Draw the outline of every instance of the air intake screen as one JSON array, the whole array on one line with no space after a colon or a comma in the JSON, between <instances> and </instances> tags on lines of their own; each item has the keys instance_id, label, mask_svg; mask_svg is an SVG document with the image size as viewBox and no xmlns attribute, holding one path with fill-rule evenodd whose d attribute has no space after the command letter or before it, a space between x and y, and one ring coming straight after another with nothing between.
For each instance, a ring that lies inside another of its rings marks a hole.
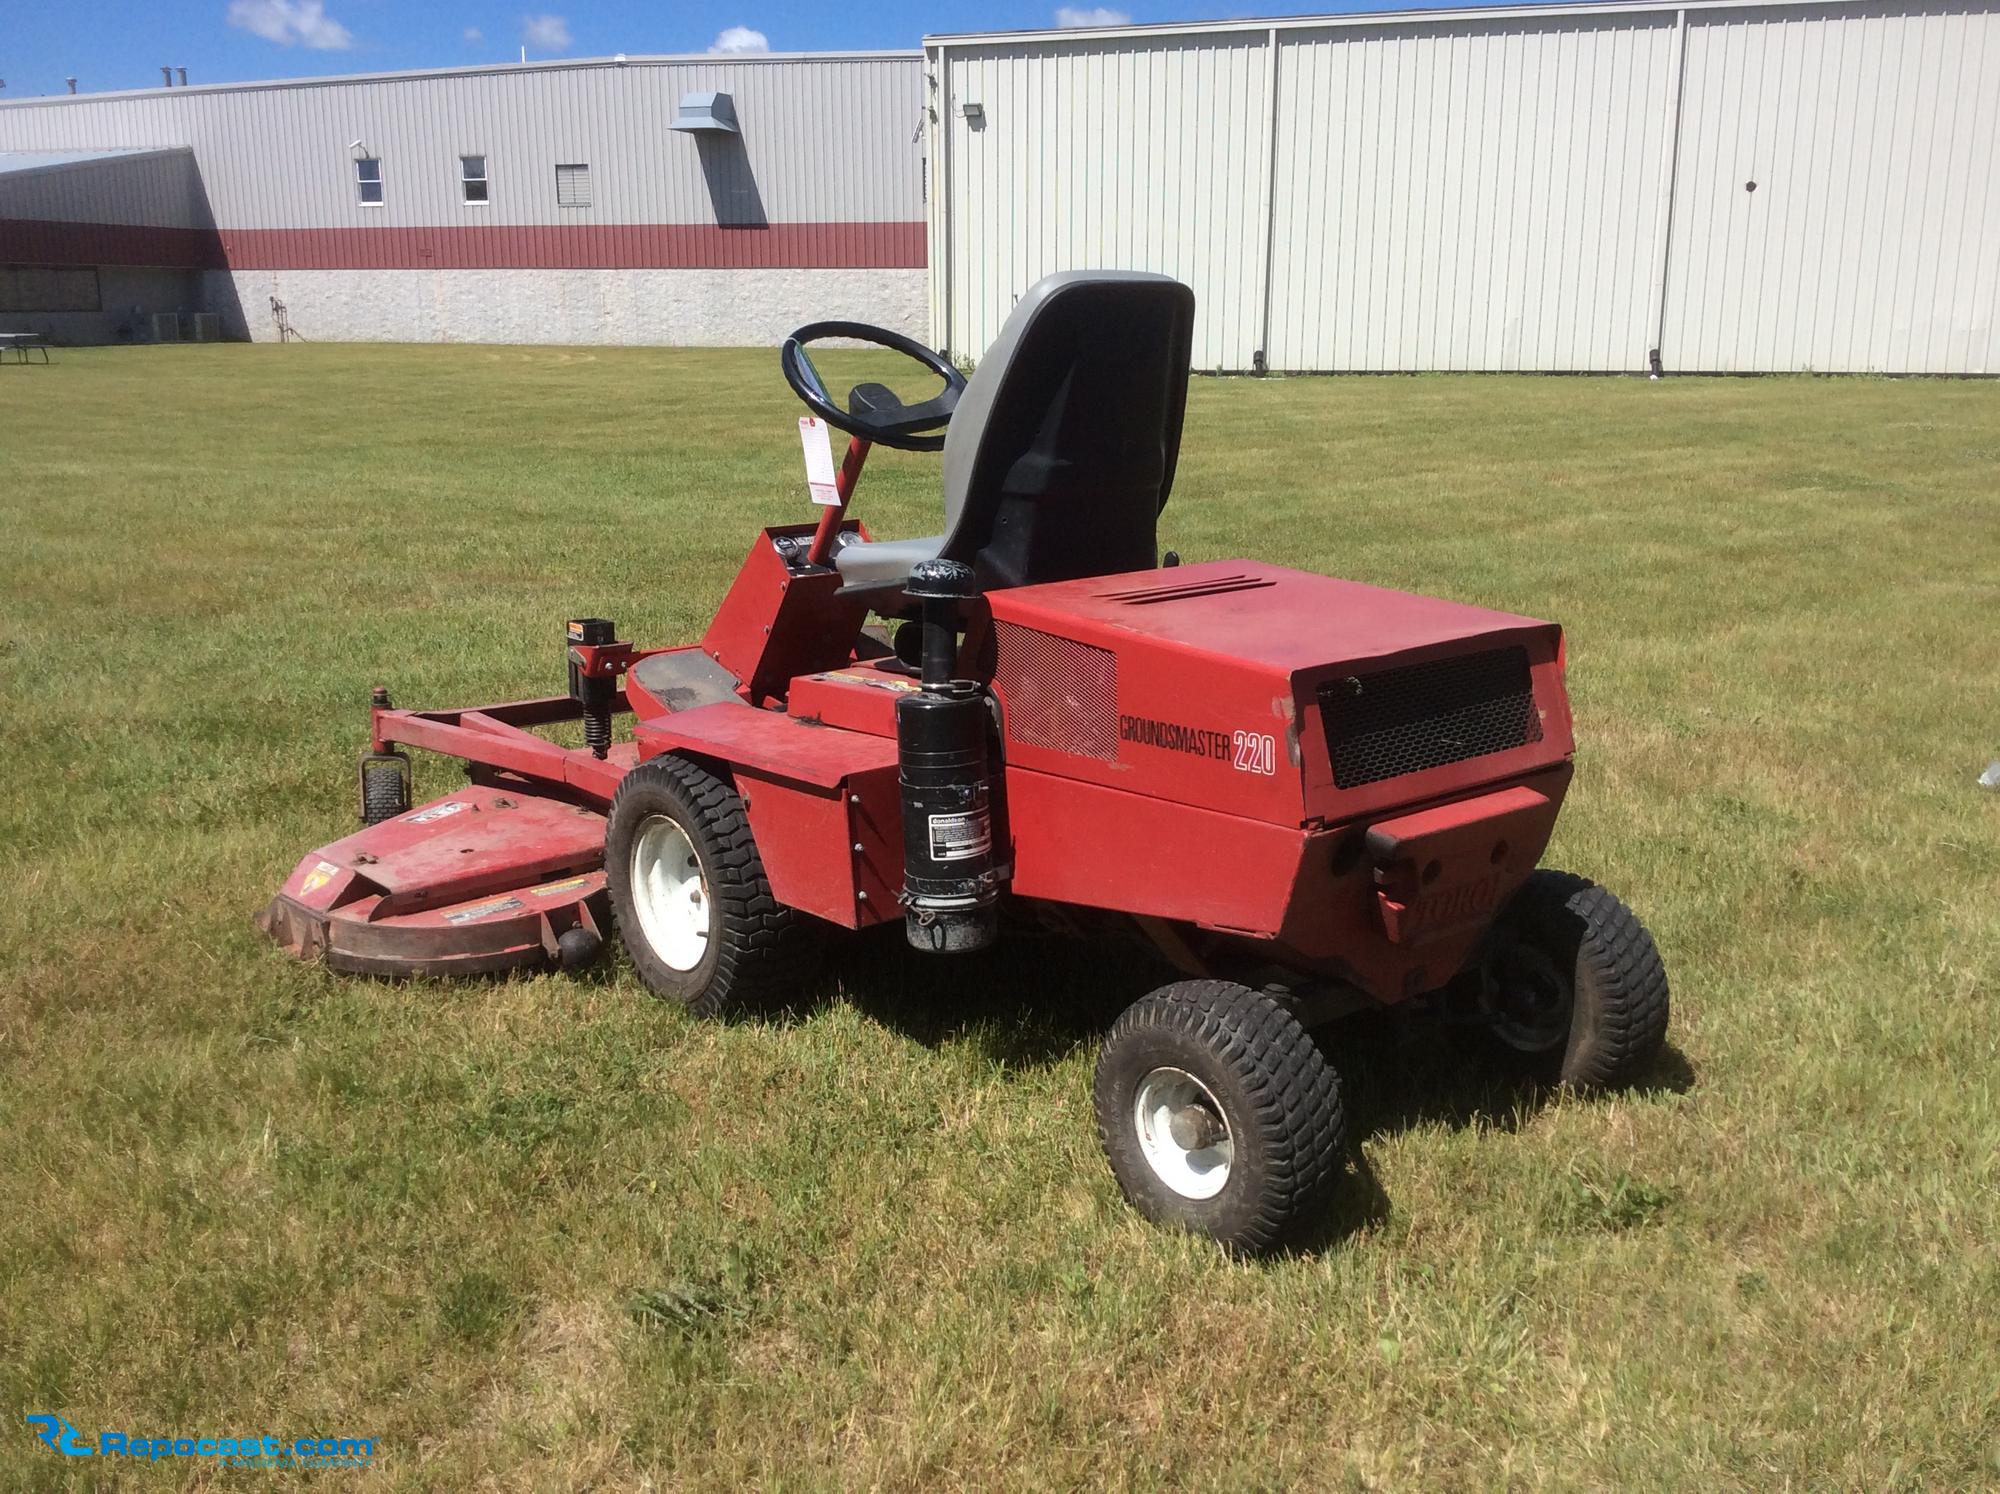
<instances>
[{"instance_id":1,"label":"air intake screen","mask_svg":"<svg viewBox=\"0 0 2000 1494\"><path fill-rule=\"evenodd\" d=\"M1328 680L1319 687L1319 700L1337 788L1351 788L1506 750L1542 740L1525 649L1513 647L1445 658L1395 669Z\"/></svg>"},{"instance_id":2,"label":"air intake screen","mask_svg":"<svg viewBox=\"0 0 2000 1494\"><path fill-rule=\"evenodd\" d=\"M997 656L995 682L1005 701L1007 734L1020 743L1113 762L1117 756L1116 703L1116 660L1113 652L1000 620L995 625Z\"/></svg>"}]
</instances>

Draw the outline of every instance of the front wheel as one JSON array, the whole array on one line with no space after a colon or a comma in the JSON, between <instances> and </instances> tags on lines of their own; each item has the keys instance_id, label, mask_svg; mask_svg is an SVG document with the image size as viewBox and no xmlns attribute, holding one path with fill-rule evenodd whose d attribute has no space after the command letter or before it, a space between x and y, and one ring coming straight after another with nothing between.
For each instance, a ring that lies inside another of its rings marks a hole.
<instances>
[{"instance_id":1,"label":"front wheel","mask_svg":"<svg viewBox=\"0 0 2000 1494\"><path fill-rule=\"evenodd\" d=\"M1490 1049L1504 1061L1538 1079L1583 1091L1618 1089L1630 1085L1651 1066L1664 1042L1669 1016L1669 982L1656 945L1636 914L1613 894L1582 877L1543 868L1534 872L1502 916L1480 974L1481 1029Z\"/></svg>"},{"instance_id":2,"label":"front wheel","mask_svg":"<svg viewBox=\"0 0 2000 1494\"><path fill-rule=\"evenodd\" d=\"M1094 1099L1099 1137L1112 1170L1127 1198L1150 1220L1195 1231L1245 1253L1270 1249L1298 1222L1323 1208L1342 1172L1346 1141L1338 1078L1296 1017L1267 995L1227 981L1193 980L1167 985L1136 1002L1117 1020L1104 1043L1096 1071Z\"/></svg>"},{"instance_id":3,"label":"front wheel","mask_svg":"<svg viewBox=\"0 0 2000 1494\"><path fill-rule=\"evenodd\" d=\"M713 1015L733 1006L759 1005L787 999L812 977L818 943L812 919L774 899L741 799L731 784L690 760L664 755L634 768L623 779L611 804L604 857L611 900L621 939L647 989L700 1015Z\"/></svg>"}]
</instances>

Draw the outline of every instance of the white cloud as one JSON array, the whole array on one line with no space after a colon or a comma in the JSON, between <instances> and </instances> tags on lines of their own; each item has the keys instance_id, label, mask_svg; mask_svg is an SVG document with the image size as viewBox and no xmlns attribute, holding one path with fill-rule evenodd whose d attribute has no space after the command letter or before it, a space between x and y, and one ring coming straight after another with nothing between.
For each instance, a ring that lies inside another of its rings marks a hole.
<instances>
[{"instance_id":1,"label":"white cloud","mask_svg":"<svg viewBox=\"0 0 2000 1494\"><path fill-rule=\"evenodd\" d=\"M568 50L572 43L572 36L565 17L546 15L524 16L522 20L522 40L528 47L545 52L560 52Z\"/></svg>"},{"instance_id":2,"label":"white cloud","mask_svg":"<svg viewBox=\"0 0 2000 1494\"><path fill-rule=\"evenodd\" d=\"M483 41L483 32L477 27L466 27L462 34L463 40L469 43L477 43Z\"/></svg>"},{"instance_id":3,"label":"white cloud","mask_svg":"<svg viewBox=\"0 0 2000 1494\"><path fill-rule=\"evenodd\" d=\"M1129 13L1105 7L1083 8L1063 5L1055 11L1055 25L1061 28L1078 28L1120 26L1131 24L1132 17Z\"/></svg>"},{"instance_id":4,"label":"white cloud","mask_svg":"<svg viewBox=\"0 0 2000 1494\"><path fill-rule=\"evenodd\" d=\"M709 50L711 54L741 54L766 53L770 51L768 39L764 33L738 24L724 29Z\"/></svg>"},{"instance_id":5,"label":"white cloud","mask_svg":"<svg viewBox=\"0 0 2000 1494\"><path fill-rule=\"evenodd\" d=\"M352 45L353 37L347 28L325 14L322 0L231 0L227 13L227 24L282 46L298 44L317 50L344 50Z\"/></svg>"}]
</instances>

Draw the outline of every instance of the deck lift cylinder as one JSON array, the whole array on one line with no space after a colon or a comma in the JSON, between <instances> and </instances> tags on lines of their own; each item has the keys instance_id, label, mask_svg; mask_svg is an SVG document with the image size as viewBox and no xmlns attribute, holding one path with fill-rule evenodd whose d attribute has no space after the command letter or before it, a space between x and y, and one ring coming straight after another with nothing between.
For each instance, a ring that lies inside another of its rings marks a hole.
<instances>
[{"instance_id":1,"label":"deck lift cylinder","mask_svg":"<svg viewBox=\"0 0 2000 1494\"><path fill-rule=\"evenodd\" d=\"M958 609L975 588L972 569L956 561L932 560L914 567L905 592L922 604L921 689L898 698L896 714L905 863L904 902L908 942L919 950L965 953L990 946L997 932L997 878L994 868L987 753L988 713L985 691L977 681L955 679Z\"/></svg>"}]
</instances>

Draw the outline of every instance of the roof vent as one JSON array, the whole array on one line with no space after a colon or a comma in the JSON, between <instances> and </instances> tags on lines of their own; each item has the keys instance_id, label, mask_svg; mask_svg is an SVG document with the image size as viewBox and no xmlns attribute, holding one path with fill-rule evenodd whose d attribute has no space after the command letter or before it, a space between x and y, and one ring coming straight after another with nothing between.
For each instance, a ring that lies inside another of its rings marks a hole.
<instances>
[{"instance_id":1,"label":"roof vent","mask_svg":"<svg viewBox=\"0 0 2000 1494\"><path fill-rule=\"evenodd\" d=\"M680 99L677 115L670 126L673 130L686 132L740 134L731 95L727 93L686 93Z\"/></svg>"}]
</instances>

